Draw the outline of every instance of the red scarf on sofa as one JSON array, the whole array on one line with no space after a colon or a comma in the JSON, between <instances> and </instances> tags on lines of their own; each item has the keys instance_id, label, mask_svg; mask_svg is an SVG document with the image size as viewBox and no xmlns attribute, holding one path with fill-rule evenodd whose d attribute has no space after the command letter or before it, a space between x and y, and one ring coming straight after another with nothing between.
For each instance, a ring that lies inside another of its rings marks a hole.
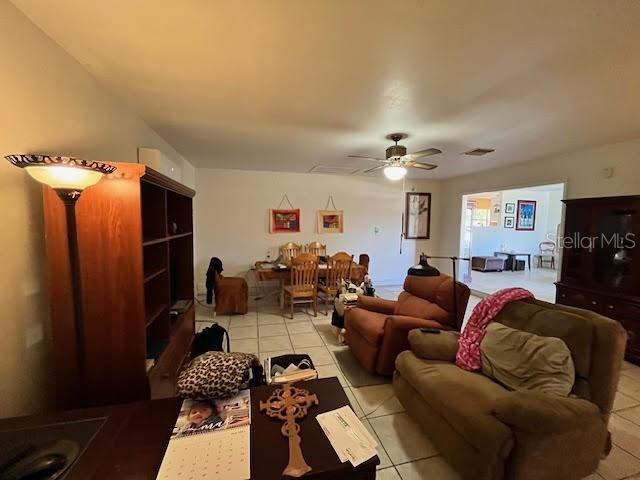
<instances>
[{"instance_id":1,"label":"red scarf on sofa","mask_svg":"<svg viewBox=\"0 0 640 480\"><path fill-rule=\"evenodd\" d=\"M466 326L459 339L458 349L455 362L458 367L471 371L479 370L481 367L480 344L484 337L488 325L502 309L505 305L511 302L527 298L534 298L533 294L528 290L521 288L508 288L496 292L483 299L476 305Z\"/></svg>"}]
</instances>

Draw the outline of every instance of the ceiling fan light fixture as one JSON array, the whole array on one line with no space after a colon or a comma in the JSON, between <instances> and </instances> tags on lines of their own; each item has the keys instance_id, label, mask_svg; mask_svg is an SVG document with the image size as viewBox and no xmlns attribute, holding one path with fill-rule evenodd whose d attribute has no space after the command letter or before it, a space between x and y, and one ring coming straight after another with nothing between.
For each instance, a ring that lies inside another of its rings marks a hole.
<instances>
[{"instance_id":1,"label":"ceiling fan light fixture","mask_svg":"<svg viewBox=\"0 0 640 480\"><path fill-rule=\"evenodd\" d=\"M383 171L385 176L390 180L395 181L402 179L406 175L407 171L405 167L397 165L390 165L385 167Z\"/></svg>"}]
</instances>

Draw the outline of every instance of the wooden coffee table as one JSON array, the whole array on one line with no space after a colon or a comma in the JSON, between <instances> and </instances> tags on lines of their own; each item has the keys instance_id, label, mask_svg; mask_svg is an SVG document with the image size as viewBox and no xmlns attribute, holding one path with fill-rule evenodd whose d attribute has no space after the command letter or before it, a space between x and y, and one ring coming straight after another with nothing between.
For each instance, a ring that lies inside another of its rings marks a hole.
<instances>
[{"instance_id":1,"label":"wooden coffee table","mask_svg":"<svg viewBox=\"0 0 640 480\"><path fill-rule=\"evenodd\" d=\"M301 428L300 432L302 452L307 463L314 470L299 478L306 479L343 479L374 480L376 475L376 466L380 463L377 455L354 469L349 462L342 464L316 419L316 415L348 405L349 401L336 377L314 380L298 383L297 386L317 395L320 405L311 407L307 416L298 422ZM282 473L288 462L288 440L281 433L282 422L267 416L259 411L259 402L266 400L277 386L261 386L251 390L251 478L255 480L278 480L282 478Z\"/></svg>"},{"instance_id":2,"label":"wooden coffee table","mask_svg":"<svg viewBox=\"0 0 640 480\"><path fill-rule=\"evenodd\" d=\"M104 480L108 479L129 480L155 479L182 402L180 399L171 398L78 410L52 413L9 419L0 419L0 431L26 428L61 422L69 422L86 419L103 418L105 423L66 476L65 480ZM308 416L300 421L303 455L313 470L300 478L305 479L351 479L374 480L378 458L374 457L356 468L352 468L350 463L341 464L337 456L315 418L317 414L350 404L338 380L333 378L303 382L299 386L318 395L320 405L311 408ZM251 480L267 480L284 478L280 475L288 462L288 441L280 432L281 423L259 412L258 407L260 400L266 400L274 387L262 386L251 390L252 415L251 434Z\"/></svg>"}]
</instances>

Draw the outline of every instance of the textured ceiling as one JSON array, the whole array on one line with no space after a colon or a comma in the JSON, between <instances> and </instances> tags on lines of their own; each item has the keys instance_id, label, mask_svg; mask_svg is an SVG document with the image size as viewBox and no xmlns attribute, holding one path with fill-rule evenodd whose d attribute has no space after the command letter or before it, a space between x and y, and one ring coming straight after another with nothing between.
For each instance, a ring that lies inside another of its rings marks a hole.
<instances>
[{"instance_id":1,"label":"textured ceiling","mask_svg":"<svg viewBox=\"0 0 640 480\"><path fill-rule=\"evenodd\" d=\"M195 166L306 172L316 165L368 168L371 162L346 158L347 153L384 156L385 135L398 130L411 136L403 142L411 151L434 146L445 152L428 160L441 166L432 172L415 172L414 176L441 178L640 136L640 1L632 0L375 1L328 0L182 1L109 0L104 2L81 0L13 0L21 10L92 73L109 91L126 102ZM497 152L481 157L462 156L462 152L477 147L495 148Z\"/></svg>"}]
</instances>

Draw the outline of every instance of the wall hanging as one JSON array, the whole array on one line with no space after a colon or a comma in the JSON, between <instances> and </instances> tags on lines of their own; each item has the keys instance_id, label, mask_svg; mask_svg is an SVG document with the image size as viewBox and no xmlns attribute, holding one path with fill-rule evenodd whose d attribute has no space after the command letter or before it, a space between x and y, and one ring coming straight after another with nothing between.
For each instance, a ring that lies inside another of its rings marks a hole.
<instances>
[{"instance_id":1,"label":"wall hanging","mask_svg":"<svg viewBox=\"0 0 640 480\"><path fill-rule=\"evenodd\" d=\"M324 210L318 210L318 233L322 234L325 233L343 233L344 227L343 211L337 209L332 196L330 195ZM329 210L330 203L334 210Z\"/></svg>"},{"instance_id":2,"label":"wall hanging","mask_svg":"<svg viewBox=\"0 0 640 480\"><path fill-rule=\"evenodd\" d=\"M532 200L518 200L517 211L516 230L525 231L534 231L535 229L536 212L537 202Z\"/></svg>"},{"instance_id":3,"label":"wall hanging","mask_svg":"<svg viewBox=\"0 0 640 480\"><path fill-rule=\"evenodd\" d=\"M270 210L270 233L295 233L300 232L300 209L294 209L286 194L284 194L277 208ZM288 209L284 209L280 208L285 200L288 204L290 208Z\"/></svg>"},{"instance_id":4,"label":"wall hanging","mask_svg":"<svg viewBox=\"0 0 640 480\"><path fill-rule=\"evenodd\" d=\"M508 216L504 218L504 228L512 229L515 225L515 217L511 216Z\"/></svg>"},{"instance_id":5,"label":"wall hanging","mask_svg":"<svg viewBox=\"0 0 640 480\"><path fill-rule=\"evenodd\" d=\"M405 223L405 238L410 239L430 239L431 193L406 192Z\"/></svg>"}]
</instances>

